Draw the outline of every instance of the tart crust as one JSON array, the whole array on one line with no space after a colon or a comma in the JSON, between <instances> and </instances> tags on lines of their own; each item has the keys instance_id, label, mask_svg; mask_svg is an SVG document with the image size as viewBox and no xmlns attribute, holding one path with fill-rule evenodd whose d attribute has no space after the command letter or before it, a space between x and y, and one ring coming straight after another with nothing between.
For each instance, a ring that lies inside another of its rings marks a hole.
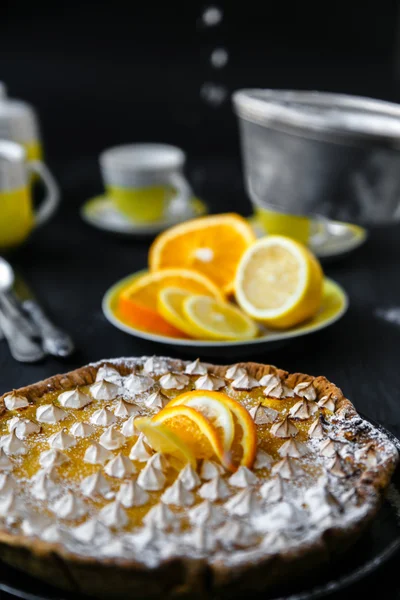
<instances>
[{"instance_id":1,"label":"tart crust","mask_svg":"<svg viewBox=\"0 0 400 600\"><path fill-rule=\"evenodd\" d=\"M272 587L304 576L316 567L329 564L329 561L352 545L373 519L378 511L385 491L398 460L397 450L393 446L393 452L386 455L378 469L367 469L358 481L357 490L360 495L374 498L369 503L369 510L364 516L346 529L338 528L327 528L313 543L304 543L289 551L255 557L237 564L185 557L171 558L161 561L157 567L150 568L133 560L98 558L74 555L60 544L46 542L23 535L14 535L0 529L0 556L1 560L51 584L72 591L105 598L126 598L135 594L141 598L186 596L204 598L216 595L229 598L254 592L263 592ZM122 375L127 375L143 364L146 357L139 359L131 358L100 361L16 390L33 403L49 392L61 392L94 382L99 368L103 366L113 367ZM291 374L273 366L248 362L237 365L246 368L248 374L258 379L269 373L275 374L292 389L302 381L312 382L319 397L331 394L337 398L336 411L349 418L358 416L354 406L343 394L341 390L322 376L316 377L298 373ZM210 373L223 377L229 366L217 366L204 363ZM174 359L166 359L172 367L181 370L188 362ZM4 400L9 392L0 397L0 418L6 409ZM354 433L354 440L363 435L363 442L368 441L361 428ZM381 445L386 439L381 436Z\"/></svg>"}]
</instances>

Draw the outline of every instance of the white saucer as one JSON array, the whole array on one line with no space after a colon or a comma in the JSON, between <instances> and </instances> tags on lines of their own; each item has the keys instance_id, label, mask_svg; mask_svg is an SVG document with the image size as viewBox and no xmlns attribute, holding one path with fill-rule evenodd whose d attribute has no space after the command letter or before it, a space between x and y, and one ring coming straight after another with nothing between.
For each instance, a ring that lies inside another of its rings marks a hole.
<instances>
[{"instance_id":1,"label":"white saucer","mask_svg":"<svg viewBox=\"0 0 400 600\"><path fill-rule=\"evenodd\" d=\"M85 202L80 211L81 216L84 221L93 226L104 231L135 237L145 237L157 234L165 229L183 221L203 215L208 212L206 204L197 198L192 198L187 204L187 209L180 213L179 215L175 214L163 220L151 223L135 222L127 218L117 209L112 201L109 197L102 195L93 198Z\"/></svg>"},{"instance_id":2,"label":"white saucer","mask_svg":"<svg viewBox=\"0 0 400 600\"><path fill-rule=\"evenodd\" d=\"M336 221L331 221L327 224L326 231L323 236L316 235L309 241L309 247L315 255L322 259L326 259L343 256L361 246L366 240L368 236L367 230L360 226L348 223ZM266 235L266 232L262 225L256 217L252 215L249 220L257 236L262 237Z\"/></svg>"}]
</instances>

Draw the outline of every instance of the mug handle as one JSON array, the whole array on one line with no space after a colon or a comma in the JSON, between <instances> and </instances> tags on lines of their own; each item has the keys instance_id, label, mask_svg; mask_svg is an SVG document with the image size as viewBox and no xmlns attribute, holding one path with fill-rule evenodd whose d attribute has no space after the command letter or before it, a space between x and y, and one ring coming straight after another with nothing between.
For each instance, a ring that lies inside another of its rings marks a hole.
<instances>
[{"instance_id":1,"label":"mug handle","mask_svg":"<svg viewBox=\"0 0 400 600\"><path fill-rule=\"evenodd\" d=\"M34 227L39 227L46 223L54 213L59 204L60 196L59 187L51 173L47 167L43 162L35 160L27 162L28 169L32 172L37 174L42 180L46 189L47 193L41 204L41 205L35 213L35 220Z\"/></svg>"},{"instance_id":2,"label":"mug handle","mask_svg":"<svg viewBox=\"0 0 400 600\"><path fill-rule=\"evenodd\" d=\"M184 213L188 212L190 209L188 202L189 199L193 196L193 192L190 185L186 179L182 174L178 173L174 173L170 175L168 182L178 191L176 197L172 201L170 205L169 210L172 214L181 214L184 218Z\"/></svg>"}]
</instances>

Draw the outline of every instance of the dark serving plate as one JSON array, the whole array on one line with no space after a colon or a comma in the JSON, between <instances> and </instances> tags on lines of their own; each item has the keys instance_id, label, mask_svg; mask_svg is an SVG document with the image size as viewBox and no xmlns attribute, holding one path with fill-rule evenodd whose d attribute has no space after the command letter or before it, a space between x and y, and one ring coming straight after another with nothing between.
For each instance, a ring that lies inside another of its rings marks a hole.
<instances>
[{"instance_id":1,"label":"dark serving plate","mask_svg":"<svg viewBox=\"0 0 400 600\"><path fill-rule=\"evenodd\" d=\"M329 571L320 571L312 576L312 586L310 586L310 575L303 587L299 586L279 590L273 594L263 595L263 600L315 600L334 593L340 592L352 584L358 582L379 568L400 549L400 466L394 475L386 498L378 515L369 529L342 559L329 566ZM89 600L86 596L65 592L42 582L0 562L0 598L6 593L22 600ZM377 423L372 423L387 435L400 451L400 440Z\"/></svg>"}]
</instances>

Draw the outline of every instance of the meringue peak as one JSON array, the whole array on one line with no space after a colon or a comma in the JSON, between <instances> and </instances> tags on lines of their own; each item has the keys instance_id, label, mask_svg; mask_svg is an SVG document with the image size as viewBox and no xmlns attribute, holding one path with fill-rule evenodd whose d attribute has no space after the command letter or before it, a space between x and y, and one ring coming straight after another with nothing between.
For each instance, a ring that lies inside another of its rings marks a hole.
<instances>
[{"instance_id":1,"label":"meringue peak","mask_svg":"<svg viewBox=\"0 0 400 600\"><path fill-rule=\"evenodd\" d=\"M147 462L152 455L152 452L148 445L145 443L145 439L143 434L141 433L135 443L132 447L129 456L130 460L135 460L139 462Z\"/></svg>"},{"instance_id":2,"label":"meringue peak","mask_svg":"<svg viewBox=\"0 0 400 600\"><path fill-rule=\"evenodd\" d=\"M247 372L245 368L241 367L237 364L235 364L228 368L225 374L225 377L230 380L233 380L239 377L247 374Z\"/></svg>"},{"instance_id":3,"label":"meringue peak","mask_svg":"<svg viewBox=\"0 0 400 600\"><path fill-rule=\"evenodd\" d=\"M191 491L200 486L201 482L200 478L192 466L188 463L180 472L178 478L182 483L187 490Z\"/></svg>"},{"instance_id":4,"label":"meringue peak","mask_svg":"<svg viewBox=\"0 0 400 600\"><path fill-rule=\"evenodd\" d=\"M246 488L255 484L258 482L258 477L249 469L245 466L240 466L236 472L231 475L228 481L231 486L241 488Z\"/></svg>"},{"instance_id":5,"label":"meringue peak","mask_svg":"<svg viewBox=\"0 0 400 600\"><path fill-rule=\"evenodd\" d=\"M38 407L36 411L36 417L37 421L43 423L54 424L67 418L67 414L62 408L58 407L53 404L45 404Z\"/></svg>"},{"instance_id":6,"label":"meringue peak","mask_svg":"<svg viewBox=\"0 0 400 600\"><path fill-rule=\"evenodd\" d=\"M93 425L102 426L107 426L111 425L115 423L116 419L114 415L111 411L106 408L102 408L95 411L91 416L90 421Z\"/></svg>"},{"instance_id":7,"label":"meringue peak","mask_svg":"<svg viewBox=\"0 0 400 600\"><path fill-rule=\"evenodd\" d=\"M294 391L295 395L296 395L311 401L315 401L317 397L316 391L312 382L313 381L304 381L299 383L295 386Z\"/></svg>"},{"instance_id":8,"label":"meringue peak","mask_svg":"<svg viewBox=\"0 0 400 600\"><path fill-rule=\"evenodd\" d=\"M166 373L159 379L159 383L162 388L167 390L174 389L180 390L185 388L189 384L190 380L188 376L183 374Z\"/></svg>"},{"instance_id":9,"label":"meringue peak","mask_svg":"<svg viewBox=\"0 0 400 600\"><path fill-rule=\"evenodd\" d=\"M120 453L108 462L104 469L107 475L121 479L122 479L136 472L136 470L132 462L128 457L121 454Z\"/></svg>"},{"instance_id":10,"label":"meringue peak","mask_svg":"<svg viewBox=\"0 0 400 600\"><path fill-rule=\"evenodd\" d=\"M279 455L282 457L286 457L286 456L294 458L299 458L309 453L309 449L308 449L307 445L302 442L297 441L292 438L282 444L278 451Z\"/></svg>"},{"instance_id":11,"label":"meringue peak","mask_svg":"<svg viewBox=\"0 0 400 600\"><path fill-rule=\"evenodd\" d=\"M274 422L278 416L279 412L272 408L263 406L260 401L259 403L252 407L249 411L250 416L253 418L254 422L258 425L266 424L270 424Z\"/></svg>"},{"instance_id":12,"label":"meringue peak","mask_svg":"<svg viewBox=\"0 0 400 600\"><path fill-rule=\"evenodd\" d=\"M176 514L171 511L163 502L159 502L159 503L152 507L148 512L143 519L143 523L148 526L153 526L158 529L164 530L169 528L177 519Z\"/></svg>"},{"instance_id":13,"label":"meringue peak","mask_svg":"<svg viewBox=\"0 0 400 600\"><path fill-rule=\"evenodd\" d=\"M146 375L137 375L133 373L127 377L125 381L124 386L131 394L136 395L145 392L151 388L155 384L154 380L150 377Z\"/></svg>"},{"instance_id":14,"label":"meringue peak","mask_svg":"<svg viewBox=\"0 0 400 600\"><path fill-rule=\"evenodd\" d=\"M116 499L126 508L130 508L136 506L142 506L146 504L149 500L149 494L144 490L140 486L136 481L132 480L122 484L118 492Z\"/></svg>"},{"instance_id":15,"label":"meringue peak","mask_svg":"<svg viewBox=\"0 0 400 600\"><path fill-rule=\"evenodd\" d=\"M225 386L225 380L221 378L207 373L207 374L201 376L196 380L195 385L195 389L197 390L212 391L216 391L220 389Z\"/></svg>"},{"instance_id":16,"label":"meringue peak","mask_svg":"<svg viewBox=\"0 0 400 600\"><path fill-rule=\"evenodd\" d=\"M119 394L119 386L112 382L104 379L94 383L90 387L90 392L92 396L95 400L100 400L109 401L115 399Z\"/></svg>"},{"instance_id":17,"label":"meringue peak","mask_svg":"<svg viewBox=\"0 0 400 600\"><path fill-rule=\"evenodd\" d=\"M124 445L126 441L125 436L119 431L117 429L115 425L110 425L102 434L99 439L99 443L108 450L114 450L118 449Z\"/></svg>"},{"instance_id":18,"label":"meringue peak","mask_svg":"<svg viewBox=\"0 0 400 600\"><path fill-rule=\"evenodd\" d=\"M199 357L192 362L187 364L185 368L185 373L189 375L203 375L207 374L208 371L205 365L201 363Z\"/></svg>"},{"instance_id":19,"label":"meringue peak","mask_svg":"<svg viewBox=\"0 0 400 600\"><path fill-rule=\"evenodd\" d=\"M203 502L190 509L188 513L189 519L193 525L202 526L206 525L210 527L214 527L219 525L225 520L225 516L221 508L217 506L208 500L204 500Z\"/></svg>"},{"instance_id":20,"label":"meringue peak","mask_svg":"<svg viewBox=\"0 0 400 600\"><path fill-rule=\"evenodd\" d=\"M93 442L86 450L83 458L84 462L91 464L103 464L112 457L112 453L97 442Z\"/></svg>"},{"instance_id":21,"label":"meringue peak","mask_svg":"<svg viewBox=\"0 0 400 600\"><path fill-rule=\"evenodd\" d=\"M215 462L215 461L204 459L202 465L200 472L200 476L202 480L207 480L205 481L211 480L220 475L224 473L224 468L218 463Z\"/></svg>"},{"instance_id":22,"label":"meringue peak","mask_svg":"<svg viewBox=\"0 0 400 600\"><path fill-rule=\"evenodd\" d=\"M124 508L117 500L109 504L108 504L101 509L99 513L99 519L103 524L107 526L115 529L125 527L129 520Z\"/></svg>"},{"instance_id":23,"label":"meringue peak","mask_svg":"<svg viewBox=\"0 0 400 600\"><path fill-rule=\"evenodd\" d=\"M61 393L58 397L58 401L62 407L67 408L76 409L80 409L86 406L92 402L92 398L77 388L75 390L71 390Z\"/></svg>"},{"instance_id":24,"label":"meringue peak","mask_svg":"<svg viewBox=\"0 0 400 600\"><path fill-rule=\"evenodd\" d=\"M91 424L83 422L76 422L71 425L70 431L71 435L72 435L77 438L84 438L88 437L93 434L95 430L93 426Z\"/></svg>"},{"instance_id":25,"label":"meringue peak","mask_svg":"<svg viewBox=\"0 0 400 600\"><path fill-rule=\"evenodd\" d=\"M53 502L52 506L50 506L50 510L57 516L62 519L69 520L74 520L79 518L85 515L87 511L84 503L81 499L77 497L71 492L67 491L63 496Z\"/></svg>"},{"instance_id":26,"label":"meringue peak","mask_svg":"<svg viewBox=\"0 0 400 600\"><path fill-rule=\"evenodd\" d=\"M44 451L40 454L39 461L40 466L46 469L50 469L52 467L57 467L69 461L69 459L61 450L52 448L48 450Z\"/></svg>"},{"instance_id":27,"label":"meringue peak","mask_svg":"<svg viewBox=\"0 0 400 600\"><path fill-rule=\"evenodd\" d=\"M147 397L144 403L148 408L156 409L160 409L164 407L167 403L168 402L168 398L158 390Z\"/></svg>"},{"instance_id":28,"label":"meringue peak","mask_svg":"<svg viewBox=\"0 0 400 600\"><path fill-rule=\"evenodd\" d=\"M203 484L199 490L199 494L203 499L207 499L211 501L214 501L223 499L230 495L229 489L227 485L219 474L212 479L208 482Z\"/></svg>"},{"instance_id":29,"label":"meringue peak","mask_svg":"<svg viewBox=\"0 0 400 600\"><path fill-rule=\"evenodd\" d=\"M257 497L256 492L252 489L244 489L238 493L227 501L223 507L231 514L241 517L248 515L253 515L260 510L260 503Z\"/></svg>"},{"instance_id":30,"label":"meringue peak","mask_svg":"<svg viewBox=\"0 0 400 600\"><path fill-rule=\"evenodd\" d=\"M51 435L48 440L50 447L53 448L63 450L67 449L76 445L76 441L74 437L68 434L64 428L62 430Z\"/></svg>"},{"instance_id":31,"label":"meringue peak","mask_svg":"<svg viewBox=\"0 0 400 600\"><path fill-rule=\"evenodd\" d=\"M258 380L251 376L246 373L244 373L235 378L232 382L231 385L232 388L238 390L250 390L261 386Z\"/></svg>"},{"instance_id":32,"label":"meringue peak","mask_svg":"<svg viewBox=\"0 0 400 600\"><path fill-rule=\"evenodd\" d=\"M88 497L95 498L101 496L107 498L110 493L110 486L108 482L99 470L97 472L84 478L80 485L81 492Z\"/></svg>"},{"instance_id":33,"label":"meringue peak","mask_svg":"<svg viewBox=\"0 0 400 600\"><path fill-rule=\"evenodd\" d=\"M193 505L194 501L194 496L190 491L186 489L183 483L178 479L177 478L173 484L170 487L166 489L161 497L161 501L166 504L170 505L174 505L180 507Z\"/></svg>"},{"instance_id":34,"label":"meringue peak","mask_svg":"<svg viewBox=\"0 0 400 600\"><path fill-rule=\"evenodd\" d=\"M114 403L113 408L114 415L120 418L126 418L134 416L138 416L141 412L138 406L134 404L128 403L121 399L119 399Z\"/></svg>"},{"instance_id":35,"label":"meringue peak","mask_svg":"<svg viewBox=\"0 0 400 600\"><path fill-rule=\"evenodd\" d=\"M270 431L273 436L283 438L287 438L298 435L298 430L296 426L291 421L288 415L283 418L283 419L279 421L274 423L271 427Z\"/></svg>"},{"instance_id":36,"label":"meringue peak","mask_svg":"<svg viewBox=\"0 0 400 600\"><path fill-rule=\"evenodd\" d=\"M26 397L21 395L14 391L10 394L6 395L4 398L4 403L7 409L11 411L15 410L19 410L25 408L29 406L29 402Z\"/></svg>"},{"instance_id":37,"label":"meringue peak","mask_svg":"<svg viewBox=\"0 0 400 600\"><path fill-rule=\"evenodd\" d=\"M158 470L152 464L147 464L142 470L139 475L137 481L140 486L145 490L150 491L159 491L163 489L166 482L166 478L162 471Z\"/></svg>"}]
</instances>

